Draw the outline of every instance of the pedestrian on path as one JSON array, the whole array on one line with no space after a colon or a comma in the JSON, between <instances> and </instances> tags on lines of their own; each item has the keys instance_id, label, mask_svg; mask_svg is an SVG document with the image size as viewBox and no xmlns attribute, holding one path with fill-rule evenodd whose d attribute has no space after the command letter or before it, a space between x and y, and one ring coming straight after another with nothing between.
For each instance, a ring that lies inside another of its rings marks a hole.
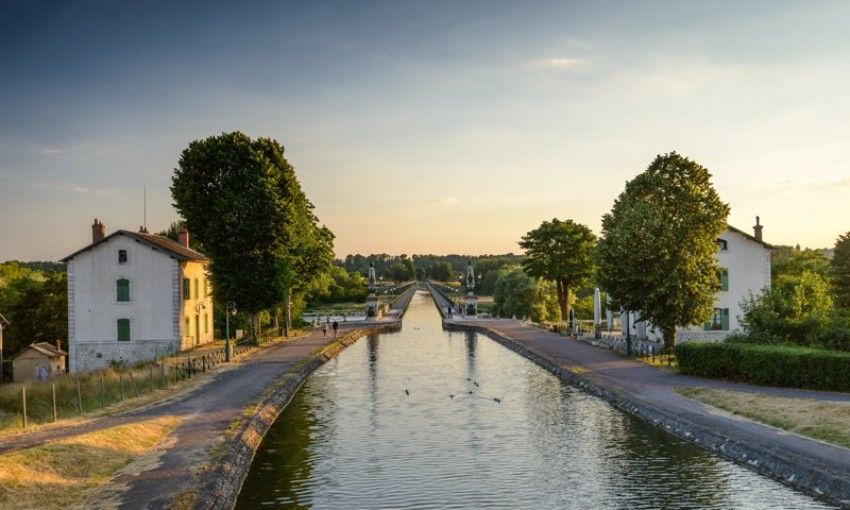
<instances>
[{"instance_id":1,"label":"pedestrian on path","mask_svg":"<svg viewBox=\"0 0 850 510\"><path fill-rule=\"evenodd\" d=\"M325 338L327 333L327 323L324 323L322 326L323 338Z\"/></svg>"},{"instance_id":2,"label":"pedestrian on path","mask_svg":"<svg viewBox=\"0 0 850 510\"><path fill-rule=\"evenodd\" d=\"M338 321L334 321L332 325L334 334L334 338L335 336L336 338L339 327L339 325Z\"/></svg>"}]
</instances>

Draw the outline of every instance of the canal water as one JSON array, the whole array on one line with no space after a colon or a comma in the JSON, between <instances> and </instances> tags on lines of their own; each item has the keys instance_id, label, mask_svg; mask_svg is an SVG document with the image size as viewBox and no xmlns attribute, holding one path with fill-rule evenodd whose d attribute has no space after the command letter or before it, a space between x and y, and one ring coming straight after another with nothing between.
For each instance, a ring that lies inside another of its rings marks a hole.
<instances>
[{"instance_id":1,"label":"canal water","mask_svg":"<svg viewBox=\"0 0 850 510\"><path fill-rule=\"evenodd\" d=\"M442 331L440 317L429 295L420 291L413 299L401 331L364 337L314 373L273 425L256 456L237 503L239 509L272 508L404 509L411 508L552 508L766 508L809 509L830 507L747 470L711 455L662 432L573 387L483 335Z\"/></svg>"}]
</instances>

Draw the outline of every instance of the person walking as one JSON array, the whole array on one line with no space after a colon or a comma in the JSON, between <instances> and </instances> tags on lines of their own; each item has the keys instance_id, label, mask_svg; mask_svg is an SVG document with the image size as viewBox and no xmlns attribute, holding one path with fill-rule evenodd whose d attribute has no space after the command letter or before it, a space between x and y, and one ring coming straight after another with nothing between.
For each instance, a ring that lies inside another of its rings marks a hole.
<instances>
[{"instance_id":1,"label":"person walking","mask_svg":"<svg viewBox=\"0 0 850 510\"><path fill-rule=\"evenodd\" d=\"M326 338L327 330L327 323L324 323L322 326L323 338Z\"/></svg>"},{"instance_id":2,"label":"person walking","mask_svg":"<svg viewBox=\"0 0 850 510\"><path fill-rule=\"evenodd\" d=\"M337 337L338 329L339 329L339 325L338 321L335 320L332 325L333 330L334 334L334 337Z\"/></svg>"}]
</instances>

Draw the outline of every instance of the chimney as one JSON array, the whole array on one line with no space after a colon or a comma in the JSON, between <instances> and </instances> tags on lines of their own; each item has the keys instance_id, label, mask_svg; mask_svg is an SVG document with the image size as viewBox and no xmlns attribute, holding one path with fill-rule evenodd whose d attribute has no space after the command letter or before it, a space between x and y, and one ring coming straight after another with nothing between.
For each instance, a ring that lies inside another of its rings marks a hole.
<instances>
[{"instance_id":1,"label":"chimney","mask_svg":"<svg viewBox=\"0 0 850 510\"><path fill-rule=\"evenodd\" d=\"M150 233L149 232L148 229L144 226L140 226L139 229L139 233L146 234Z\"/></svg>"},{"instance_id":2,"label":"chimney","mask_svg":"<svg viewBox=\"0 0 850 510\"><path fill-rule=\"evenodd\" d=\"M757 240L762 241L763 241L763 236L762 232L764 227L760 224L760 220L759 216L756 216L756 225L753 227L754 231L754 236Z\"/></svg>"},{"instance_id":3,"label":"chimney","mask_svg":"<svg viewBox=\"0 0 850 510\"><path fill-rule=\"evenodd\" d=\"M185 227L181 226L180 230L178 232L178 240L179 244L189 249L189 234Z\"/></svg>"},{"instance_id":4,"label":"chimney","mask_svg":"<svg viewBox=\"0 0 850 510\"><path fill-rule=\"evenodd\" d=\"M92 227L92 242L95 243L105 238L105 225L96 218L95 217Z\"/></svg>"}]
</instances>

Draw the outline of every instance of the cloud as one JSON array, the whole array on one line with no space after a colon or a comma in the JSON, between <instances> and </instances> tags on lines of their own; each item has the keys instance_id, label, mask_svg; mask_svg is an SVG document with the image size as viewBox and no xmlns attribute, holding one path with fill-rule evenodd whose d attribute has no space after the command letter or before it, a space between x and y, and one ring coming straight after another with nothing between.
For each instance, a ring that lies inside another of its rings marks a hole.
<instances>
[{"instance_id":1,"label":"cloud","mask_svg":"<svg viewBox=\"0 0 850 510\"><path fill-rule=\"evenodd\" d=\"M115 194L117 190L110 188L88 187L77 184L67 184L53 181L37 180L23 180L12 178L7 178L0 175L0 182L6 182L23 186L37 189L69 193L100 196L106 196Z\"/></svg>"},{"instance_id":2,"label":"cloud","mask_svg":"<svg viewBox=\"0 0 850 510\"><path fill-rule=\"evenodd\" d=\"M446 205L451 205L456 204L461 202L460 198L453 196L443 196L445 197L440 197L432 199L431 201Z\"/></svg>"},{"instance_id":3,"label":"cloud","mask_svg":"<svg viewBox=\"0 0 850 510\"><path fill-rule=\"evenodd\" d=\"M45 155L49 155L56 154L60 153L60 150L53 148L46 148L41 150L41 153Z\"/></svg>"},{"instance_id":4,"label":"cloud","mask_svg":"<svg viewBox=\"0 0 850 510\"><path fill-rule=\"evenodd\" d=\"M777 192L800 192L814 190L833 190L845 188L850 188L850 178L825 179L819 180L808 178L788 178L754 182L746 182L739 187L748 191Z\"/></svg>"},{"instance_id":5,"label":"cloud","mask_svg":"<svg viewBox=\"0 0 850 510\"><path fill-rule=\"evenodd\" d=\"M584 66L588 63L582 59L559 57L552 58L544 58L532 60L528 62L529 66L537 69L558 70L573 70Z\"/></svg>"}]
</instances>

